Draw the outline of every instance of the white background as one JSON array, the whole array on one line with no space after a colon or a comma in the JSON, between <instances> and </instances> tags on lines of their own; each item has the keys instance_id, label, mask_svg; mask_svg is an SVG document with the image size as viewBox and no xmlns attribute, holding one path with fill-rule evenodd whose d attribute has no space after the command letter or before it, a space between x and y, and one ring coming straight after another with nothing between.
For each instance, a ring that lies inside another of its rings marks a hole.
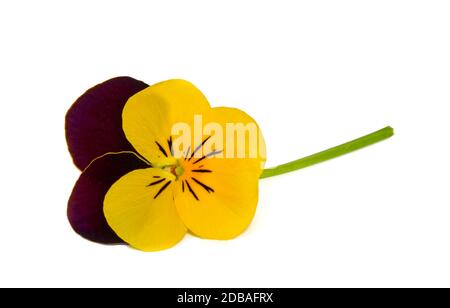
<instances>
[{"instance_id":1,"label":"white background","mask_svg":"<svg viewBox=\"0 0 450 308\"><path fill-rule=\"evenodd\" d=\"M211 287L388 287L450 286L450 199L449 194L450 122L450 3L446 1L229 1L1 1L0 3L0 101L1 105L0 286L88 286ZM64 116L71 103L89 87L117 75L128 75L152 83L175 77L190 80L202 90L213 104L239 107L257 119L267 140L268 167L301 157L390 125L396 129L396 135L390 140L335 160L287 175L261 181L259 206L255 220L247 232L235 240L224 242L202 240L189 236L172 249L156 253L144 253L124 247L96 245L81 238L71 230L65 215L67 199L80 172L71 163L64 136Z\"/></svg>"}]
</instances>

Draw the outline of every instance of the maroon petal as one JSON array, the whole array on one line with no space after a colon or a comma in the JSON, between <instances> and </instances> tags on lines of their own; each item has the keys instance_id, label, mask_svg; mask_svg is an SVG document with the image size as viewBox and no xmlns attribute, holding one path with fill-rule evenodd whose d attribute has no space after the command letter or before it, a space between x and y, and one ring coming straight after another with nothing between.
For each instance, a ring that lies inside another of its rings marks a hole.
<instances>
[{"instance_id":1,"label":"maroon petal","mask_svg":"<svg viewBox=\"0 0 450 308\"><path fill-rule=\"evenodd\" d=\"M105 195L111 186L122 176L136 169L148 168L150 166L139 159L134 153L118 153L116 154L108 154L93 161L83 172L76 183L69 200L68 205L68 218L74 230L83 237L94 242L109 244L119 243L123 242L108 225L103 212L103 203Z\"/></svg>"},{"instance_id":2,"label":"maroon petal","mask_svg":"<svg viewBox=\"0 0 450 308\"><path fill-rule=\"evenodd\" d=\"M78 98L66 114L66 137L69 150L76 166L82 170L95 158L109 152L133 151L133 148L127 140L122 129L122 111L125 104L129 98L138 92L149 86L138 80L128 77L117 77L104 82L91 88Z\"/></svg>"}]
</instances>

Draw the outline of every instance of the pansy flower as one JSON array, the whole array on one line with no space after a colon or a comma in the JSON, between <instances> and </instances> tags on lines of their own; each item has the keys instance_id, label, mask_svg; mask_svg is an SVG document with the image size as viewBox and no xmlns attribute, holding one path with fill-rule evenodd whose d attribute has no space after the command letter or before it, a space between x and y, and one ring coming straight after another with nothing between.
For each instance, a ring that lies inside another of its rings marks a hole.
<instances>
[{"instance_id":1,"label":"pansy flower","mask_svg":"<svg viewBox=\"0 0 450 308\"><path fill-rule=\"evenodd\" d=\"M160 250L173 246L182 239L188 230L200 237L210 239L231 239L243 232L249 225L255 213L258 199L258 182L263 169L265 150L264 141L255 121L241 110L224 107L212 108L201 92L189 82L182 80L171 80L148 86L127 77L110 80L95 87L83 95L68 112L66 119L66 134L70 150L76 164L81 168L85 168L70 197L68 215L73 228L81 235L92 240L105 243L125 242L138 249L149 251ZM228 129L228 125L235 125L244 128L244 133L253 128L252 137L249 133L243 138L236 129ZM192 131L199 125L195 121L200 121L200 134Z\"/></svg>"},{"instance_id":2,"label":"pansy flower","mask_svg":"<svg viewBox=\"0 0 450 308\"><path fill-rule=\"evenodd\" d=\"M169 80L151 86L130 77L117 77L91 88L74 103L66 115L66 138L74 163L82 172L68 201L68 218L74 230L83 237L92 241L106 244L127 243L135 248L146 251L154 251L168 248L179 242L187 232L208 239L231 239L242 233L249 225L254 217L258 199L258 179L281 174L313 165L350 152L393 136L392 128L388 127L333 148L272 168L263 170L265 159L265 144L258 126L254 120L244 112L235 108L219 107L212 108L202 93L192 84L183 80Z\"/></svg>"}]
</instances>

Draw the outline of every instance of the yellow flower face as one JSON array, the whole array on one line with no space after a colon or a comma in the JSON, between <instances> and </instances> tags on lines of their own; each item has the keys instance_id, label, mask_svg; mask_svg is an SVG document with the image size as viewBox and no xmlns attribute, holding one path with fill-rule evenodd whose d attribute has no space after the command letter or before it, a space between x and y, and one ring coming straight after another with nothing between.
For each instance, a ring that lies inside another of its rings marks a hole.
<instances>
[{"instance_id":1,"label":"yellow flower face","mask_svg":"<svg viewBox=\"0 0 450 308\"><path fill-rule=\"evenodd\" d=\"M170 80L149 87L137 93L127 101L122 114L123 129L126 137L139 154L149 162L151 167L130 172L113 184L104 198L104 213L108 224L120 238L135 248L147 251L153 251L168 248L180 241L188 230L200 237L210 239L231 239L242 233L249 225L255 213L258 199L258 181L264 167L265 155L265 147L261 132L255 121L245 113L237 109L223 107L211 108L207 100L199 90L187 81L179 80Z\"/></svg>"}]
</instances>

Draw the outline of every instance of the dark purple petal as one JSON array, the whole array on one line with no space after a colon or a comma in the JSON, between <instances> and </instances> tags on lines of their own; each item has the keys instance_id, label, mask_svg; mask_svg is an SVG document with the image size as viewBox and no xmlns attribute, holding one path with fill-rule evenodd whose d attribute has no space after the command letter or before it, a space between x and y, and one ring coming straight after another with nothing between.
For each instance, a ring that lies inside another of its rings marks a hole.
<instances>
[{"instance_id":1,"label":"dark purple petal","mask_svg":"<svg viewBox=\"0 0 450 308\"><path fill-rule=\"evenodd\" d=\"M73 190L68 203L68 218L74 230L83 237L94 242L109 244L119 243L123 242L108 225L103 212L103 203L105 195L111 186L122 176L136 169L148 168L149 166L132 153L119 153L115 154L108 154L93 161L83 172L80 176Z\"/></svg>"},{"instance_id":2,"label":"dark purple petal","mask_svg":"<svg viewBox=\"0 0 450 308\"><path fill-rule=\"evenodd\" d=\"M138 92L149 86L138 80L128 77L117 77L104 82L91 88L76 100L67 113L65 127L67 144L75 165L82 170L95 158L109 152L133 151L133 148L127 140L122 129L122 111L125 104L129 98Z\"/></svg>"}]
</instances>

